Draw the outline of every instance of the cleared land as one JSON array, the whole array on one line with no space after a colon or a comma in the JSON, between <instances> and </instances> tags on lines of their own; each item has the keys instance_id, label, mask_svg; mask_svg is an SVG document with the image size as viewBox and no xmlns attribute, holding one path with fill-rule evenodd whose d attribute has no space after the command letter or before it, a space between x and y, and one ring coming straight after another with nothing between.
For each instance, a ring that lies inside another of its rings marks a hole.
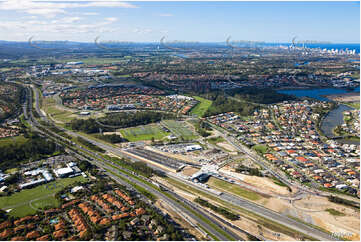
<instances>
[{"instance_id":1,"label":"cleared land","mask_svg":"<svg viewBox=\"0 0 361 242\"><path fill-rule=\"evenodd\" d=\"M343 102L359 102L360 100L360 95L361 94L352 92L353 93L345 93L341 94L327 95L326 97L334 101Z\"/></svg>"},{"instance_id":2,"label":"cleared land","mask_svg":"<svg viewBox=\"0 0 361 242\"><path fill-rule=\"evenodd\" d=\"M47 114L52 118L60 122L65 123L69 122L73 119L76 117L71 112L64 110L62 110L56 107L56 101L52 98L44 98L42 107Z\"/></svg>"},{"instance_id":3,"label":"cleared land","mask_svg":"<svg viewBox=\"0 0 361 242\"><path fill-rule=\"evenodd\" d=\"M166 136L170 135L170 133L165 131L157 124L150 124L152 125L147 125L130 128L123 129L119 130L119 131L123 137L132 142L136 141L145 140L150 140L153 138L156 140L160 140Z\"/></svg>"},{"instance_id":4,"label":"cleared land","mask_svg":"<svg viewBox=\"0 0 361 242\"><path fill-rule=\"evenodd\" d=\"M202 98L197 96L192 97L198 101L200 102L194 107L192 109L190 113L191 114L197 115L199 117L203 117L203 116L211 105L212 105L212 101L207 99Z\"/></svg>"},{"instance_id":5,"label":"cleared land","mask_svg":"<svg viewBox=\"0 0 361 242\"><path fill-rule=\"evenodd\" d=\"M198 138L198 135L193 132L187 125L185 122L176 121L172 120L166 120L162 121L165 125L172 133L178 137L183 137L183 139L188 140L192 140Z\"/></svg>"},{"instance_id":6,"label":"cleared land","mask_svg":"<svg viewBox=\"0 0 361 242\"><path fill-rule=\"evenodd\" d=\"M237 185L229 183L219 179L211 177L208 181L207 184L211 187L225 191L229 192L247 199L255 201L260 199L263 197L262 196L252 191L244 189Z\"/></svg>"},{"instance_id":7,"label":"cleared land","mask_svg":"<svg viewBox=\"0 0 361 242\"><path fill-rule=\"evenodd\" d=\"M15 193L9 196L0 197L0 208L4 210L12 209L10 210L9 215L17 217L20 217L35 213L37 208L40 209L49 206L57 206L57 202L53 195L67 186L77 182L84 182L88 180L81 176L76 176L78 177L60 179L46 184L41 185L31 189L25 189L20 192Z\"/></svg>"}]
</instances>

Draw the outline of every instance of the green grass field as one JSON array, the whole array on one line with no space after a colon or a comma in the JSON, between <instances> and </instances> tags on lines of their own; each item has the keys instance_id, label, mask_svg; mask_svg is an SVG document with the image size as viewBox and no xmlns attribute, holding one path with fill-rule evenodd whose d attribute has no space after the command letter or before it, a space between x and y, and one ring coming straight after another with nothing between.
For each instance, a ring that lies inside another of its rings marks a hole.
<instances>
[{"instance_id":1,"label":"green grass field","mask_svg":"<svg viewBox=\"0 0 361 242\"><path fill-rule=\"evenodd\" d=\"M360 109L360 102L351 102L347 103L344 103L347 105L356 109Z\"/></svg>"},{"instance_id":2,"label":"green grass field","mask_svg":"<svg viewBox=\"0 0 361 242\"><path fill-rule=\"evenodd\" d=\"M159 124L149 124L151 125L146 125L129 128L119 130L123 137L132 142L136 141L145 140L151 140L153 136L155 140L159 140L167 136L171 133L163 131Z\"/></svg>"},{"instance_id":3,"label":"green grass field","mask_svg":"<svg viewBox=\"0 0 361 242\"><path fill-rule=\"evenodd\" d=\"M205 99L197 96L192 97L194 98L200 102L196 105L196 106L192 108L190 114L194 115L193 114L198 116L199 117L203 117L203 116L211 105L212 105L212 101L210 100Z\"/></svg>"},{"instance_id":4,"label":"green grass field","mask_svg":"<svg viewBox=\"0 0 361 242\"><path fill-rule=\"evenodd\" d=\"M15 173L20 169L17 168L10 168L12 169L8 169L4 172L7 174L10 174Z\"/></svg>"},{"instance_id":5,"label":"green grass field","mask_svg":"<svg viewBox=\"0 0 361 242\"><path fill-rule=\"evenodd\" d=\"M211 177L208 181L207 184L211 187L229 192L244 198L255 201L256 200L258 200L262 198L262 196L252 191L251 191L244 189L237 185L229 183L225 181L215 178Z\"/></svg>"},{"instance_id":6,"label":"green grass field","mask_svg":"<svg viewBox=\"0 0 361 242\"><path fill-rule=\"evenodd\" d=\"M224 140L225 139L219 136L218 137L214 137L207 139L208 142L214 145L216 145L218 143L226 141Z\"/></svg>"},{"instance_id":7,"label":"green grass field","mask_svg":"<svg viewBox=\"0 0 361 242\"><path fill-rule=\"evenodd\" d=\"M24 144L27 140L24 136L20 135L18 136L3 138L0 139L0 147L3 146L16 143L19 144Z\"/></svg>"},{"instance_id":8,"label":"green grass field","mask_svg":"<svg viewBox=\"0 0 361 242\"><path fill-rule=\"evenodd\" d=\"M33 214L37 211L34 208L40 209L47 206L57 206L58 204L56 200L52 195L61 190L66 186L72 184L76 182L84 182L88 180L81 176L76 176L78 177L60 179L46 184L41 185L31 189L25 189L20 192L15 193L9 196L0 197L0 208L4 210L12 209L8 214L12 216L19 217L24 216L29 214ZM29 205L30 201L32 206Z\"/></svg>"},{"instance_id":9,"label":"green grass field","mask_svg":"<svg viewBox=\"0 0 361 242\"><path fill-rule=\"evenodd\" d=\"M176 121L172 120L164 120L163 122L166 126L172 133L178 137L183 137L183 139L188 140L190 140L197 139L199 136L191 130L185 122Z\"/></svg>"},{"instance_id":10,"label":"green grass field","mask_svg":"<svg viewBox=\"0 0 361 242\"><path fill-rule=\"evenodd\" d=\"M345 214L341 212L339 212L339 211L332 208L327 208L329 209L324 210L330 213L331 215L338 216L345 216Z\"/></svg>"},{"instance_id":11,"label":"green grass field","mask_svg":"<svg viewBox=\"0 0 361 242\"><path fill-rule=\"evenodd\" d=\"M266 145L256 145L252 147L253 149L259 153L264 154L267 152L268 148Z\"/></svg>"},{"instance_id":12,"label":"green grass field","mask_svg":"<svg viewBox=\"0 0 361 242\"><path fill-rule=\"evenodd\" d=\"M43 101L43 110L54 119L61 122L66 123L71 121L75 117L71 117L72 113L68 111L59 109L56 107L56 103L54 99L52 98L44 98Z\"/></svg>"}]
</instances>

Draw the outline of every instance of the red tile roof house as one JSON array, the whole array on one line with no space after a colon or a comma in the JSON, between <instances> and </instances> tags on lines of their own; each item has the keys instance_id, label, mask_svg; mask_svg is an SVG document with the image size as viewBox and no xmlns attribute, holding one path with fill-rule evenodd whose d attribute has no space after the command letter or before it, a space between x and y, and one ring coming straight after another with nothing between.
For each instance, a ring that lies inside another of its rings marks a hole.
<instances>
[{"instance_id":1,"label":"red tile roof house","mask_svg":"<svg viewBox=\"0 0 361 242\"><path fill-rule=\"evenodd\" d=\"M40 233L37 231L32 231L28 233L27 232L26 237L28 239L34 239L40 236Z\"/></svg>"},{"instance_id":2,"label":"red tile roof house","mask_svg":"<svg viewBox=\"0 0 361 242\"><path fill-rule=\"evenodd\" d=\"M301 156L295 158L297 159L297 160L303 163L307 162L308 160L305 158Z\"/></svg>"}]
</instances>

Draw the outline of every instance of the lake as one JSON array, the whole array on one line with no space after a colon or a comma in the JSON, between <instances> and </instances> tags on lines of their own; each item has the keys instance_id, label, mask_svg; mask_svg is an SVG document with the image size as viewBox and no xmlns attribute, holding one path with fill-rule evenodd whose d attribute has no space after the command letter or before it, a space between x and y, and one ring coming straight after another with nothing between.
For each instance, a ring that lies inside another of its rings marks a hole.
<instances>
[{"instance_id":1,"label":"lake","mask_svg":"<svg viewBox=\"0 0 361 242\"><path fill-rule=\"evenodd\" d=\"M322 101L330 101L326 97L322 97L325 95L340 94L351 92L360 92L360 87L354 88L356 89L351 90L336 88L329 88L309 89L295 89L281 90L277 91L284 94L293 95L297 97L307 97L316 99Z\"/></svg>"}]
</instances>

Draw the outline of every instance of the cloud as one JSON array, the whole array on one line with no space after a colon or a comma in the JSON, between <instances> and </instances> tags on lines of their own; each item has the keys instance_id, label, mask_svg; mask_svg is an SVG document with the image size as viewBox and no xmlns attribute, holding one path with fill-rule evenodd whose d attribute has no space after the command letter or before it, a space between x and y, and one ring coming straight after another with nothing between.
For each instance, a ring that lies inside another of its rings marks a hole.
<instances>
[{"instance_id":1,"label":"cloud","mask_svg":"<svg viewBox=\"0 0 361 242\"><path fill-rule=\"evenodd\" d=\"M162 13L164 14L159 14L159 16L164 17L171 17L175 15L168 13Z\"/></svg>"},{"instance_id":2,"label":"cloud","mask_svg":"<svg viewBox=\"0 0 361 242\"><path fill-rule=\"evenodd\" d=\"M50 22L53 24L61 23L70 24L75 23L82 19L83 18L77 17L63 17L65 18L57 19Z\"/></svg>"},{"instance_id":3,"label":"cloud","mask_svg":"<svg viewBox=\"0 0 361 242\"><path fill-rule=\"evenodd\" d=\"M109 22L114 22L118 20L118 18L113 17L109 17L104 19Z\"/></svg>"},{"instance_id":4,"label":"cloud","mask_svg":"<svg viewBox=\"0 0 361 242\"><path fill-rule=\"evenodd\" d=\"M34 36L34 40L53 38L56 39L68 39L77 40L80 36L80 34L88 34L95 35L99 33L110 32L108 33L114 32L119 30L114 26L112 26L112 22L108 20L89 22L81 22L82 18L78 17L65 17L52 20L51 22L44 20L31 19L27 20L22 19L14 21L0 21L0 35L11 32L11 35L18 33L23 33L22 41L27 40L30 36ZM93 37L89 37L89 42L91 42ZM16 35L21 36L20 34Z\"/></svg>"},{"instance_id":5,"label":"cloud","mask_svg":"<svg viewBox=\"0 0 361 242\"><path fill-rule=\"evenodd\" d=\"M81 14L84 14L82 15L89 16L95 16L100 14L96 12L86 12Z\"/></svg>"},{"instance_id":6,"label":"cloud","mask_svg":"<svg viewBox=\"0 0 361 242\"><path fill-rule=\"evenodd\" d=\"M147 34L153 32L153 30L148 28L146 29L135 28L133 31L134 33L141 34Z\"/></svg>"},{"instance_id":7,"label":"cloud","mask_svg":"<svg viewBox=\"0 0 361 242\"><path fill-rule=\"evenodd\" d=\"M31 14L36 15L41 15L47 17L54 17L55 15L62 14L66 13L66 9L75 8L85 8L106 7L110 7L115 8L113 7L126 8L137 8L137 6L129 3L118 1L89 1L85 2L81 1L76 1L70 2L64 1L60 2L48 0L50 1L23 0L6 0L0 2L0 10L9 10Z\"/></svg>"}]
</instances>

